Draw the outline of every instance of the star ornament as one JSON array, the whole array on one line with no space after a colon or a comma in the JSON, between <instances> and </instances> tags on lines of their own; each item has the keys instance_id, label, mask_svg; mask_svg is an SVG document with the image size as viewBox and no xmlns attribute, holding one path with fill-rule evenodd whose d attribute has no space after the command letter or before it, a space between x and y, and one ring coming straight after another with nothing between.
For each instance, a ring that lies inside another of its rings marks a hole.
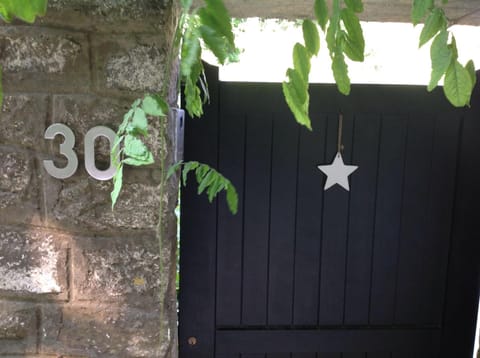
<instances>
[{"instance_id":1,"label":"star ornament","mask_svg":"<svg viewBox=\"0 0 480 358\"><path fill-rule=\"evenodd\" d=\"M350 190L348 177L354 172L358 169L358 166L350 165L345 165L342 156L340 152L338 152L335 157L333 162L329 165L321 165L317 167L327 176L326 184L325 182L324 190L327 190L336 184L340 185L343 188L348 191Z\"/></svg>"}]
</instances>

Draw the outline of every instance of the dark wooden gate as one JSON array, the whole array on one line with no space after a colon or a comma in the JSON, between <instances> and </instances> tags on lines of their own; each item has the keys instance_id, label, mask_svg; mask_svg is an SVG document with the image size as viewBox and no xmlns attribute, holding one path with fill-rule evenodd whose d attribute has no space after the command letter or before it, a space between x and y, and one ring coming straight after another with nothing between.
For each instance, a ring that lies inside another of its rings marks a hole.
<instances>
[{"instance_id":1,"label":"dark wooden gate","mask_svg":"<svg viewBox=\"0 0 480 358\"><path fill-rule=\"evenodd\" d=\"M205 162L217 168L233 181L239 192L239 213L233 217L228 211L223 197L213 204L196 195L196 187L191 184L182 194L180 325L180 358L438 358L471 358L479 288L480 236L480 92L475 93L471 110L454 110L444 99L441 90L428 95L424 87L355 85L350 96L344 97L331 85L314 85L311 89L311 114L314 132L298 127L284 103L280 84L220 83L216 69L208 69L212 101L203 119L186 120L185 159ZM336 151L338 116L340 109L344 114L344 161L360 167L350 178L350 193L338 187L323 192L325 177L316 166L331 162Z\"/></svg>"}]
</instances>

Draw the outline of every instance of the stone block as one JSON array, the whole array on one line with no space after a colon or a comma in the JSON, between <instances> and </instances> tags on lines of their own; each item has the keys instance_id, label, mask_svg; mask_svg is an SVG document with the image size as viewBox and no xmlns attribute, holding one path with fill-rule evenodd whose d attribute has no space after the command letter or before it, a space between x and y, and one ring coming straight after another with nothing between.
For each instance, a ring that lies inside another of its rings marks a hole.
<instances>
[{"instance_id":1,"label":"stone block","mask_svg":"<svg viewBox=\"0 0 480 358\"><path fill-rule=\"evenodd\" d=\"M34 92L84 92L90 88L89 54L89 47L87 37L83 34L79 33L33 27L23 27L7 26L0 28L0 63L3 68L3 84L5 91L10 93L23 91Z\"/></svg>"},{"instance_id":2,"label":"stone block","mask_svg":"<svg viewBox=\"0 0 480 358\"><path fill-rule=\"evenodd\" d=\"M60 180L50 177L45 177L47 216L47 225L84 233L94 232L99 233L117 234L120 232L144 230L154 231L158 222L159 212L159 187L148 177L136 182L124 181L123 188L114 210L112 212L110 194L113 186L111 181L98 181L89 177L85 172L79 171L78 175L66 180ZM141 171L141 173L148 173L148 171Z\"/></svg>"},{"instance_id":3,"label":"stone block","mask_svg":"<svg viewBox=\"0 0 480 358\"><path fill-rule=\"evenodd\" d=\"M168 21L173 9L177 8L174 1L170 0L153 1L146 0L49 0L48 5L49 6L46 17L38 19L37 22L46 25L61 27L65 27L98 32L116 33L153 32L165 31L166 28L173 27L174 21Z\"/></svg>"},{"instance_id":4,"label":"stone block","mask_svg":"<svg viewBox=\"0 0 480 358\"><path fill-rule=\"evenodd\" d=\"M67 288L67 249L69 238L64 235L45 231L35 227L24 229L5 226L0 226L0 296L4 297L11 296L26 296L30 298L42 298L67 299Z\"/></svg>"},{"instance_id":5,"label":"stone block","mask_svg":"<svg viewBox=\"0 0 480 358\"><path fill-rule=\"evenodd\" d=\"M166 39L160 35L148 35L132 37L128 36L98 36L94 37L92 44L95 70L96 87L99 92L103 93L106 91L123 91L143 93L148 92L159 92L164 84L164 80L165 65L167 61L167 50Z\"/></svg>"},{"instance_id":6,"label":"stone block","mask_svg":"<svg viewBox=\"0 0 480 358\"><path fill-rule=\"evenodd\" d=\"M5 147L0 147L0 222L7 223L35 223L40 221L39 192L38 179L34 167L34 161L26 152L17 152Z\"/></svg>"},{"instance_id":7,"label":"stone block","mask_svg":"<svg viewBox=\"0 0 480 358\"><path fill-rule=\"evenodd\" d=\"M160 269L160 263L158 241L154 234L141 238L78 238L73 245L72 257L75 273L73 280L74 300L90 300L98 302L121 301L127 301L132 305L139 305L152 308L159 299Z\"/></svg>"},{"instance_id":8,"label":"stone block","mask_svg":"<svg viewBox=\"0 0 480 358\"><path fill-rule=\"evenodd\" d=\"M55 354L94 357L159 357L158 351L159 341L159 313L154 308L148 309L134 308L130 306L97 304L93 305L69 306L64 307L52 306L48 307L44 306L42 314L42 335L41 354Z\"/></svg>"},{"instance_id":9,"label":"stone block","mask_svg":"<svg viewBox=\"0 0 480 358\"><path fill-rule=\"evenodd\" d=\"M76 140L75 151L83 164L84 146L84 136L90 129L96 126L105 126L110 128L116 132L123 119L124 115L130 108L133 100L123 100L93 96L55 96L53 102L53 123L64 123L74 132ZM158 119L152 118L150 122L149 134L145 141L150 150L154 153L155 158L158 162L162 150L160 134L160 123ZM95 151L96 155L95 158L97 163L109 163L110 159L110 147L107 140L99 140ZM56 143L56 148L61 141L60 138Z\"/></svg>"},{"instance_id":10,"label":"stone block","mask_svg":"<svg viewBox=\"0 0 480 358\"><path fill-rule=\"evenodd\" d=\"M0 117L0 127L3 129L0 132L0 145L19 145L25 148L37 150L44 147L43 142L43 136L47 119L48 107L48 97L40 95L5 95Z\"/></svg>"},{"instance_id":11,"label":"stone block","mask_svg":"<svg viewBox=\"0 0 480 358\"><path fill-rule=\"evenodd\" d=\"M17 303L0 301L0 353L3 357L5 355L22 354L35 353L37 348L37 327L38 321L36 308L32 305L28 303Z\"/></svg>"}]
</instances>

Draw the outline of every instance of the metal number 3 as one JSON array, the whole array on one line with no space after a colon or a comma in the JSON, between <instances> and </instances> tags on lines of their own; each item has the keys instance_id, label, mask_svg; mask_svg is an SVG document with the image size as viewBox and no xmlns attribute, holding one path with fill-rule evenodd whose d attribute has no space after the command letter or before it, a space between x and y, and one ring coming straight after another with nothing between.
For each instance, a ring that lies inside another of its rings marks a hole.
<instances>
[{"instance_id":1,"label":"metal number 3","mask_svg":"<svg viewBox=\"0 0 480 358\"><path fill-rule=\"evenodd\" d=\"M62 168L57 168L52 160L44 160L44 166L47 172L52 176L59 179L65 179L71 177L76 171L78 167L78 159L77 155L73 149L75 144L75 135L69 127L63 124L55 123L48 127L43 138L52 140L58 135L64 136L64 141L60 146L60 153L67 158L67 165ZM115 139L115 132L108 127L98 126L91 129L86 133L84 143L85 163L85 167L88 173L94 178L100 180L109 180L116 174L116 168L111 163L109 168L105 170L99 170L95 164L95 158L94 147L96 138L100 136L106 137L110 144L110 148L113 144Z\"/></svg>"}]
</instances>

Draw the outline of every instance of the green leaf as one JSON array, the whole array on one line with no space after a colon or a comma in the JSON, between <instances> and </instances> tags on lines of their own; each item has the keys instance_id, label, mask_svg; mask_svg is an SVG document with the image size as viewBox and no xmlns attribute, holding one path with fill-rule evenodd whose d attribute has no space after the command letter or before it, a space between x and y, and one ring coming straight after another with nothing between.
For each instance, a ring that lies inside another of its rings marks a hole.
<instances>
[{"instance_id":1,"label":"green leaf","mask_svg":"<svg viewBox=\"0 0 480 358\"><path fill-rule=\"evenodd\" d=\"M211 169L208 165L204 164L200 164L196 169L195 172L197 183L199 184L201 183L203 179Z\"/></svg>"},{"instance_id":2,"label":"green leaf","mask_svg":"<svg viewBox=\"0 0 480 358\"><path fill-rule=\"evenodd\" d=\"M304 81L308 83L308 80L311 66L310 61L310 57L308 52L306 48L300 43L295 43L293 51L293 59L294 67L300 74L304 80Z\"/></svg>"},{"instance_id":3,"label":"green leaf","mask_svg":"<svg viewBox=\"0 0 480 358\"><path fill-rule=\"evenodd\" d=\"M167 172L167 174L166 178L168 179L184 164L183 161L180 161L170 166Z\"/></svg>"},{"instance_id":4,"label":"green leaf","mask_svg":"<svg viewBox=\"0 0 480 358\"><path fill-rule=\"evenodd\" d=\"M145 157L140 159L138 158L131 157L125 158L122 162L129 165L134 166L143 166L153 164L154 162L153 154L150 152L148 152Z\"/></svg>"},{"instance_id":5,"label":"green leaf","mask_svg":"<svg viewBox=\"0 0 480 358\"><path fill-rule=\"evenodd\" d=\"M314 6L314 10L316 18L320 26L324 32L325 32L327 21L328 23L328 10L327 5L325 0L315 0Z\"/></svg>"},{"instance_id":6,"label":"green leaf","mask_svg":"<svg viewBox=\"0 0 480 358\"><path fill-rule=\"evenodd\" d=\"M432 9L434 4L434 0L414 0L413 2L411 14L411 19L413 24L416 25L424 18L428 10Z\"/></svg>"},{"instance_id":7,"label":"green leaf","mask_svg":"<svg viewBox=\"0 0 480 358\"><path fill-rule=\"evenodd\" d=\"M352 10L346 8L341 11L341 17L348 35L345 38L344 46L343 48L345 53L348 57L354 61L362 62L364 59L365 42L362 28L360 22L358 18Z\"/></svg>"},{"instance_id":8,"label":"green leaf","mask_svg":"<svg viewBox=\"0 0 480 358\"><path fill-rule=\"evenodd\" d=\"M185 107L191 117L201 117L203 114L203 104L201 96L201 91L199 87L189 78L185 83L184 93L185 99Z\"/></svg>"},{"instance_id":9,"label":"green leaf","mask_svg":"<svg viewBox=\"0 0 480 358\"><path fill-rule=\"evenodd\" d=\"M131 123L133 128L134 128L135 132L141 133L141 134L146 136L148 133L148 122L145 111L141 108L136 108L134 112L133 118Z\"/></svg>"},{"instance_id":10,"label":"green leaf","mask_svg":"<svg viewBox=\"0 0 480 358\"><path fill-rule=\"evenodd\" d=\"M148 156L150 152L144 143L139 139L134 136L129 134L125 137L124 142L124 154L130 157L140 159L144 159Z\"/></svg>"},{"instance_id":11,"label":"green leaf","mask_svg":"<svg viewBox=\"0 0 480 358\"><path fill-rule=\"evenodd\" d=\"M236 190L234 186L230 183L228 184L226 196L228 206L231 213L235 215L238 211L238 195Z\"/></svg>"},{"instance_id":12,"label":"green leaf","mask_svg":"<svg viewBox=\"0 0 480 358\"><path fill-rule=\"evenodd\" d=\"M168 104L164 99L157 95L147 95L142 102L142 108L144 112L148 115L160 117L166 116L168 114L169 108Z\"/></svg>"},{"instance_id":13,"label":"green leaf","mask_svg":"<svg viewBox=\"0 0 480 358\"><path fill-rule=\"evenodd\" d=\"M475 86L477 81L477 79L475 67L473 60L469 60L466 65L465 67L467 70L470 76L472 83L472 91Z\"/></svg>"},{"instance_id":14,"label":"green leaf","mask_svg":"<svg viewBox=\"0 0 480 358\"><path fill-rule=\"evenodd\" d=\"M300 100L297 96L296 91L292 83L282 82L282 88L285 99L296 121L300 124L306 126L310 130L312 130L311 123L308 113L308 98L305 104L302 105Z\"/></svg>"},{"instance_id":15,"label":"green leaf","mask_svg":"<svg viewBox=\"0 0 480 358\"><path fill-rule=\"evenodd\" d=\"M209 187L207 191L208 197L209 202L211 203L216 196L217 196L219 192L225 189L225 183L220 176L215 176L214 180Z\"/></svg>"},{"instance_id":16,"label":"green leaf","mask_svg":"<svg viewBox=\"0 0 480 358\"><path fill-rule=\"evenodd\" d=\"M362 0L345 0L345 2L348 8L354 12L356 13L360 13L363 12L364 8Z\"/></svg>"},{"instance_id":17,"label":"green leaf","mask_svg":"<svg viewBox=\"0 0 480 358\"><path fill-rule=\"evenodd\" d=\"M287 75L289 79L289 84L290 84L295 96L294 97L296 101L298 106L303 106L307 102L308 98L308 82L306 82L297 70L293 69L287 69Z\"/></svg>"},{"instance_id":18,"label":"green leaf","mask_svg":"<svg viewBox=\"0 0 480 358\"><path fill-rule=\"evenodd\" d=\"M461 107L465 106L469 104L472 91L472 81L469 73L467 69L462 66L458 61L451 64L446 73L445 78L444 88L444 92L448 100L456 107Z\"/></svg>"},{"instance_id":19,"label":"green leaf","mask_svg":"<svg viewBox=\"0 0 480 358\"><path fill-rule=\"evenodd\" d=\"M351 86L350 85L350 79L348 75L348 68L345 61L343 54L338 51L332 59L332 68L334 77L338 88L341 93L345 95L349 95Z\"/></svg>"},{"instance_id":20,"label":"green leaf","mask_svg":"<svg viewBox=\"0 0 480 358\"><path fill-rule=\"evenodd\" d=\"M435 38L432 43L430 51L432 67L431 78L428 87L428 91L432 91L437 85L439 81L446 72L452 62L453 56L452 52L448 45L448 38L449 34L446 30L442 30Z\"/></svg>"},{"instance_id":21,"label":"green leaf","mask_svg":"<svg viewBox=\"0 0 480 358\"><path fill-rule=\"evenodd\" d=\"M222 0L205 0L206 8L199 9L199 16L203 24L205 24L211 27L224 36L230 43L234 48L234 35L232 31L231 18Z\"/></svg>"},{"instance_id":22,"label":"green leaf","mask_svg":"<svg viewBox=\"0 0 480 358\"><path fill-rule=\"evenodd\" d=\"M420 35L419 47L421 47L436 35L440 30L446 29L447 25L447 21L443 10L439 8L435 8L430 14L427 19Z\"/></svg>"},{"instance_id":23,"label":"green leaf","mask_svg":"<svg viewBox=\"0 0 480 358\"><path fill-rule=\"evenodd\" d=\"M205 44L212 52L218 60L220 64L224 65L229 56L228 51L228 45L226 39L220 35L220 34L210 27L205 25L199 26L199 31L203 40Z\"/></svg>"},{"instance_id":24,"label":"green leaf","mask_svg":"<svg viewBox=\"0 0 480 358\"><path fill-rule=\"evenodd\" d=\"M198 195L202 194L204 190L216 181L217 175L215 175L219 173L217 173L212 170L211 170L207 172L207 173L203 178L198 187L197 193Z\"/></svg>"},{"instance_id":25,"label":"green leaf","mask_svg":"<svg viewBox=\"0 0 480 358\"><path fill-rule=\"evenodd\" d=\"M327 30L326 37L327 46L329 50L331 58L333 55L337 49L337 35L340 28L340 15L341 13L339 0L333 0L333 9L332 13Z\"/></svg>"},{"instance_id":26,"label":"green leaf","mask_svg":"<svg viewBox=\"0 0 480 358\"><path fill-rule=\"evenodd\" d=\"M118 129L117 133L119 134L123 134L126 130L130 122L135 111L134 109L130 109L124 116L121 124Z\"/></svg>"},{"instance_id":27,"label":"green leaf","mask_svg":"<svg viewBox=\"0 0 480 358\"><path fill-rule=\"evenodd\" d=\"M2 0L0 7L0 15L4 20L8 22L12 21L14 17L16 17L24 21L29 23L33 23L37 16L44 16L46 12L47 6L47 0Z\"/></svg>"},{"instance_id":28,"label":"green leaf","mask_svg":"<svg viewBox=\"0 0 480 358\"><path fill-rule=\"evenodd\" d=\"M123 181L123 166L121 166L117 169L116 173L113 178L113 185L114 185L113 189L111 193L112 209L113 210L119 196L122 187Z\"/></svg>"},{"instance_id":29,"label":"green leaf","mask_svg":"<svg viewBox=\"0 0 480 358\"><path fill-rule=\"evenodd\" d=\"M184 11L185 12L189 12L187 11L191 8L193 1L193 0L180 0L182 8Z\"/></svg>"},{"instance_id":30,"label":"green leaf","mask_svg":"<svg viewBox=\"0 0 480 358\"><path fill-rule=\"evenodd\" d=\"M318 55L320 48L320 40L319 33L317 27L313 21L307 19L303 21L302 27L304 39L306 47L310 53L310 54L314 55Z\"/></svg>"},{"instance_id":31,"label":"green leaf","mask_svg":"<svg viewBox=\"0 0 480 358\"><path fill-rule=\"evenodd\" d=\"M182 176L183 185L186 186L188 174L191 171L196 169L200 164L201 163L194 161L190 161L192 162L188 162L184 163L184 166Z\"/></svg>"}]
</instances>

